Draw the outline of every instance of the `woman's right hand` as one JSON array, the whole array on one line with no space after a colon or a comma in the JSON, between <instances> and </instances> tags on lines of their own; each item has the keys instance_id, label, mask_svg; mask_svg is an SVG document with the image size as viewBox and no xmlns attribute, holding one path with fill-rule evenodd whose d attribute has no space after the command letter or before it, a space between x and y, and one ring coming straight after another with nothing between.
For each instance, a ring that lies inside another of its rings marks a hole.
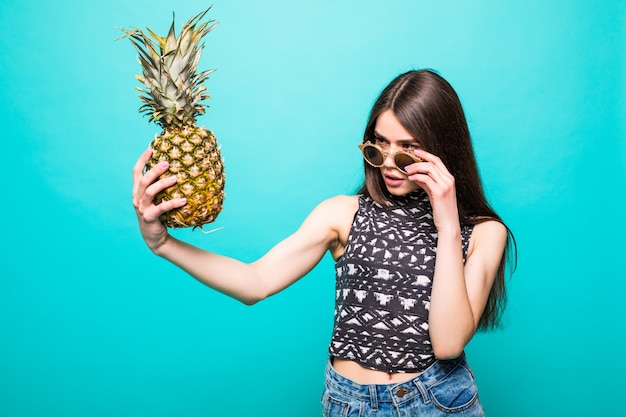
<instances>
[{"instance_id":1,"label":"woman's right hand","mask_svg":"<svg viewBox=\"0 0 626 417\"><path fill-rule=\"evenodd\" d=\"M166 172L168 168L167 162L161 162L144 174L143 171L146 164L152 154L152 149L148 148L140 157L137 161L133 169L133 202L142 236L149 248L156 253L167 242L169 235L166 228L160 220L160 216L164 213L173 209L186 205L186 199L177 199L163 202L157 205L154 204L154 198L157 193L175 184L177 180L176 175L158 180L159 176Z\"/></svg>"}]
</instances>

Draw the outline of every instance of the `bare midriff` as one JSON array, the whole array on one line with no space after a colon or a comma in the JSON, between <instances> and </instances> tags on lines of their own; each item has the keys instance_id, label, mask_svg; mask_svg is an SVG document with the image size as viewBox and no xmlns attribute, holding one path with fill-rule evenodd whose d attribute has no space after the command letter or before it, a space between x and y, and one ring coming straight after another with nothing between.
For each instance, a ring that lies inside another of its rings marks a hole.
<instances>
[{"instance_id":1,"label":"bare midriff","mask_svg":"<svg viewBox=\"0 0 626 417\"><path fill-rule=\"evenodd\" d=\"M374 384L391 384L409 381L419 375L421 373L393 373L365 368L361 365L353 361L334 357L332 362L334 370L341 375L357 383L365 385Z\"/></svg>"}]
</instances>

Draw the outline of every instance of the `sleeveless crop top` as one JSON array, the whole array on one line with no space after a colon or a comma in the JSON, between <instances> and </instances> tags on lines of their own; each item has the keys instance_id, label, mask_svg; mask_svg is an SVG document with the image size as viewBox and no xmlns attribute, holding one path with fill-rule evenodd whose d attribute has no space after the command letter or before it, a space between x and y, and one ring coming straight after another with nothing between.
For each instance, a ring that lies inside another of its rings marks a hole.
<instances>
[{"instance_id":1,"label":"sleeveless crop top","mask_svg":"<svg viewBox=\"0 0 626 417\"><path fill-rule=\"evenodd\" d=\"M359 207L353 221L344 254L336 261L336 300L334 316L334 326L329 351L330 355L354 361L369 369L401 373L423 371L436 361L429 338L428 315L436 255L437 233L433 220L432 210L427 193L421 189L406 196L396 198L393 205L383 207L368 197L359 194ZM473 225L461 225L461 231L464 262L466 257Z\"/></svg>"}]
</instances>

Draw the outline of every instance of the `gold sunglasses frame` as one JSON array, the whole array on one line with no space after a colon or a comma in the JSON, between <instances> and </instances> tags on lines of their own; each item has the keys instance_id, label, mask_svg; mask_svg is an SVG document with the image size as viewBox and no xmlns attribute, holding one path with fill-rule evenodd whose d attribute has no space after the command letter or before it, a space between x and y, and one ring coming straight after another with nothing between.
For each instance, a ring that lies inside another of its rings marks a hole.
<instances>
[{"instance_id":1,"label":"gold sunglasses frame","mask_svg":"<svg viewBox=\"0 0 626 417\"><path fill-rule=\"evenodd\" d=\"M422 159L408 152L400 150L392 153L390 152L386 152L379 146L373 143L368 141L369 142L363 142L358 145L364 159L368 164L374 167L379 168L383 166L385 161L387 157L391 156L395 166L404 174L408 174L404 167L400 167L397 163L395 157L399 154L406 155L410 158L415 162L423 162ZM372 147L379 151L383 156L383 161L379 166L373 163L366 157L365 152L365 147Z\"/></svg>"}]
</instances>

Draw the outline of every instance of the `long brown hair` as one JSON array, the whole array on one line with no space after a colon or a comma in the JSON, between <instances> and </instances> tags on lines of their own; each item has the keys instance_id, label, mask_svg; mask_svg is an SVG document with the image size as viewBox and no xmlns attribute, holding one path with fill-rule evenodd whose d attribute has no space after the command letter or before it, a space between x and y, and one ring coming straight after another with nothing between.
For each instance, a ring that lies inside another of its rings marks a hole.
<instances>
[{"instance_id":1,"label":"long brown hair","mask_svg":"<svg viewBox=\"0 0 626 417\"><path fill-rule=\"evenodd\" d=\"M517 250L513 234L487 202L478 169L469 130L463 109L457 94L448 82L432 70L418 70L404 73L395 78L382 92L372 108L365 131L363 142L374 141L374 131L378 115L387 110L391 110L405 129L420 142L425 150L439 157L455 179L457 202L461 224L476 224L489 220L495 220L507 227L508 237L504 255L501 261L483 313L478 324L479 330L488 330L500 327L502 314L506 304L506 273L514 270L517 258ZM387 191L380 170L364 162L365 180L358 193L369 196L375 201L383 205L389 204L392 197ZM514 265L509 268L511 261Z\"/></svg>"}]
</instances>

